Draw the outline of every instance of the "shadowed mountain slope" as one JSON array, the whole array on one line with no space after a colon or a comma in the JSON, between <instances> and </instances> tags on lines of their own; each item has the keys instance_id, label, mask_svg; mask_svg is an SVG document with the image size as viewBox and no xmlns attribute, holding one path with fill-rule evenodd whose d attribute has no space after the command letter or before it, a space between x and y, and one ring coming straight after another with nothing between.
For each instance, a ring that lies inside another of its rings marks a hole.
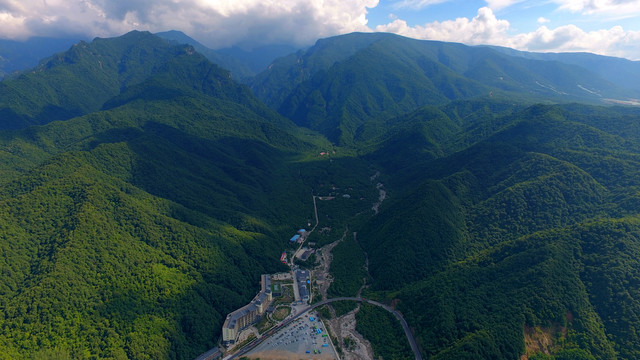
<instances>
[{"instance_id":1,"label":"shadowed mountain slope","mask_svg":"<svg viewBox=\"0 0 640 360\"><path fill-rule=\"evenodd\" d=\"M384 120L428 104L439 105L456 99L486 98L495 97L520 103L537 101L554 102L586 101L592 103L602 103L605 98L628 99L636 93L603 79L585 68L556 61L543 61L508 55L488 47L471 47L460 44L416 40L385 33L367 34L355 33L319 41L315 46L278 60L266 71L255 78L251 84L252 89L264 102L298 124L321 132L334 142L345 145L351 144L359 126L372 120Z\"/></svg>"},{"instance_id":2,"label":"shadowed mountain slope","mask_svg":"<svg viewBox=\"0 0 640 360\"><path fill-rule=\"evenodd\" d=\"M425 359L634 359L639 357L639 308L640 110L632 107L607 107L563 102L571 100L598 102L600 97L582 88L615 94L620 89L583 68L557 62L511 57L492 49L406 39L390 34L352 34L320 41L316 46L277 61L251 85L269 106L190 46L174 46L151 34L134 32L118 38L82 43L45 61L36 71L2 83L1 100L4 124L0 140L0 359L33 358L191 359L217 344L225 314L249 301L258 290L259 274L289 270L279 260L282 250L294 250L287 239L302 226L318 224L309 239L317 247L345 238L332 251L330 296L360 295L387 303L402 312L416 336ZM381 340L389 337L388 322L361 306L357 318ZM376 356L403 357L402 342L377 341ZM342 303L336 310L347 312L356 304ZM312 276L311 291L316 298L316 279ZM295 265L312 266L313 258Z\"/></svg>"}]
</instances>

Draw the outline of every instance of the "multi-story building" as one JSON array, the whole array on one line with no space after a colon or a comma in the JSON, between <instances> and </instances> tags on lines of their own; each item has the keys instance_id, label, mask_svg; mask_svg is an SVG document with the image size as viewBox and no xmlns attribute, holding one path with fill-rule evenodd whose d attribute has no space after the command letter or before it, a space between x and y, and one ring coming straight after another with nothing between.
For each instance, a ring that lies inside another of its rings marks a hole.
<instances>
[{"instance_id":1,"label":"multi-story building","mask_svg":"<svg viewBox=\"0 0 640 360\"><path fill-rule=\"evenodd\" d=\"M300 298L303 302L308 302L310 298L310 276L309 271L303 270L296 270L296 279L298 287Z\"/></svg>"},{"instance_id":2,"label":"multi-story building","mask_svg":"<svg viewBox=\"0 0 640 360\"><path fill-rule=\"evenodd\" d=\"M261 275L261 290L250 303L228 314L223 325L222 333L223 337L223 342L229 344L235 343L236 340L240 331L249 326L259 321L272 300L271 283L269 275Z\"/></svg>"}]
</instances>

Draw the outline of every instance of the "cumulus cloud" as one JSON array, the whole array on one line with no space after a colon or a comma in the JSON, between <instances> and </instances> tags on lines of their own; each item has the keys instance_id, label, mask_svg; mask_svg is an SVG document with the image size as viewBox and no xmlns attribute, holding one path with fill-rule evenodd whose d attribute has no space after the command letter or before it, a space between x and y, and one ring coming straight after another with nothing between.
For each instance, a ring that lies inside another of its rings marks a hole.
<instances>
[{"instance_id":1,"label":"cumulus cloud","mask_svg":"<svg viewBox=\"0 0 640 360\"><path fill-rule=\"evenodd\" d=\"M536 51L571 52L590 52L598 54L630 58L636 60L640 59L640 31L625 31L621 26L615 26L610 29L605 29L594 31L586 32L574 25L567 25L552 29L542 26L533 32L517 35L511 38L509 46L525 50Z\"/></svg>"},{"instance_id":2,"label":"cumulus cloud","mask_svg":"<svg viewBox=\"0 0 640 360\"><path fill-rule=\"evenodd\" d=\"M377 6L379 0L164 0L81 0L77 1L59 0L0 0L0 36L7 38L22 38L35 35L57 36L82 35L90 37L97 36L115 36L134 29L156 32L174 29L181 30L212 47L223 47L238 43L256 43L283 42L301 44L308 44L318 38L356 31L371 31L367 26L367 9Z\"/></svg>"},{"instance_id":3,"label":"cumulus cloud","mask_svg":"<svg viewBox=\"0 0 640 360\"><path fill-rule=\"evenodd\" d=\"M290 43L307 46L319 38L357 31L374 31L366 25L368 9L376 7L379 0L72 0L0 0L0 38L23 39L30 36L100 37L117 36L134 29L156 32L174 29L183 31L212 48L224 47L236 44L255 45L273 43ZM376 26L375 31L391 32L414 38L459 42L471 45L487 44L504 46L533 51L586 51L640 60L640 32L625 30L620 26L587 32L572 24L553 28L546 27L547 19L538 18L539 28L529 33L516 33L507 20L497 18L494 11L519 3L524 0L486 0L487 6L479 9L476 16L470 19L466 17L411 26L400 17L392 16L387 24ZM559 9L584 14L606 14L619 17L640 13L640 0L548 0L557 4ZM400 0L395 6L419 8L449 0Z\"/></svg>"},{"instance_id":4,"label":"cumulus cloud","mask_svg":"<svg viewBox=\"0 0 640 360\"><path fill-rule=\"evenodd\" d=\"M397 19L390 23L376 27L377 31L391 32L410 37L420 39L460 42L470 45L499 45L527 51L558 52L590 52L598 54L630 58L636 60L640 59L640 31L625 31L622 27L618 26L602 30L586 32L574 25L561 26L553 29L541 25L536 31L527 33L511 34L509 21L498 19L490 8L484 7L479 9L477 15L473 19L463 18L440 22L434 22L419 26L409 26L403 19Z\"/></svg>"},{"instance_id":5,"label":"cumulus cloud","mask_svg":"<svg viewBox=\"0 0 640 360\"><path fill-rule=\"evenodd\" d=\"M375 30L382 32L391 32L414 38L458 42L472 45L483 44L493 44L504 43L508 38L506 33L510 25L508 21L497 19L490 8L484 7L478 10L477 16L470 20L464 17L446 21L429 23L422 26L409 27L405 20L397 19L389 24L377 26Z\"/></svg>"},{"instance_id":6,"label":"cumulus cloud","mask_svg":"<svg viewBox=\"0 0 640 360\"><path fill-rule=\"evenodd\" d=\"M0 12L0 25L1 23L3 33L9 38L22 39L29 37L23 31L24 25L26 18L20 16L16 16L8 12Z\"/></svg>"},{"instance_id":7,"label":"cumulus cloud","mask_svg":"<svg viewBox=\"0 0 640 360\"><path fill-rule=\"evenodd\" d=\"M550 20L544 17L539 17L537 20L537 21L539 24L548 23L550 22Z\"/></svg>"}]
</instances>

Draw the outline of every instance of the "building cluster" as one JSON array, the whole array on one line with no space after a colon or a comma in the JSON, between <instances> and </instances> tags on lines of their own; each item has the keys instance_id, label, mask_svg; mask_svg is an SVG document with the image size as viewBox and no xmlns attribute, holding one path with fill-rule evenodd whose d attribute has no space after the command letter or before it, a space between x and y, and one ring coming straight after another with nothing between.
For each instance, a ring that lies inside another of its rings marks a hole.
<instances>
[{"instance_id":1,"label":"building cluster","mask_svg":"<svg viewBox=\"0 0 640 360\"><path fill-rule=\"evenodd\" d=\"M308 232L304 229L301 229L296 232L298 233L291 237L290 242L293 243L297 242L298 243L303 243L307 236L308 236Z\"/></svg>"},{"instance_id":2,"label":"building cluster","mask_svg":"<svg viewBox=\"0 0 640 360\"><path fill-rule=\"evenodd\" d=\"M297 257L303 261L306 261L309 257L310 255L314 253L315 250L307 247L303 248L296 254Z\"/></svg>"},{"instance_id":3,"label":"building cluster","mask_svg":"<svg viewBox=\"0 0 640 360\"><path fill-rule=\"evenodd\" d=\"M310 276L309 271L305 270L296 270L296 278L300 299L304 302L308 302L310 298Z\"/></svg>"},{"instance_id":4,"label":"building cluster","mask_svg":"<svg viewBox=\"0 0 640 360\"><path fill-rule=\"evenodd\" d=\"M240 331L253 324L259 322L272 300L271 282L270 275L263 274L261 277L261 290L250 303L228 314L223 325L222 333L223 337L223 343L228 344L234 344Z\"/></svg>"},{"instance_id":5,"label":"building cluster","mask_svg":"<svg viewBox=\"0 0 640 360\"><path fill-rule=\"evenodd\" d=\"M292 278L291 273L289 272L283 272L281 273L276 273L271 275L271 279L278 281L291 280Z\"/></svg>"}]
</instances>

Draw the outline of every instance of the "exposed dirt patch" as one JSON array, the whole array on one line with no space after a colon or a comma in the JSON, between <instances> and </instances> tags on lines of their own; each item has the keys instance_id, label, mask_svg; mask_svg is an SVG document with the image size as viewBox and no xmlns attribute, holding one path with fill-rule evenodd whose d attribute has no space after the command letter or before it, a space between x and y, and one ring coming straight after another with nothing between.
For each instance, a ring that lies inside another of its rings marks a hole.
<instances>
[{"instance_id":1,"label":"exposed dirt patch","mask_svg":"<svg viewBox=\"0 0 640 360\"><path fill-rule=\"evenodd\" d=\"M379 208L383 201L387 198L387 194L383 184L379 182L376 186L379 192L379 197L378 202L377 202L372 205L372 209L376 215L378 212Z\"/></svg>"},{"instance_id":2,"label":"exposed dirt patch","mask_svg":"<svg viewBox=\"0 0 640 360\"><path fill-rule=\"evenodd\" d=\"M340 317L335 317L335 311L329 306L330 311L332 315L332 319L323 319L331 334L337 338L337 342L336 346L342 348L341 360L366 360L373 359L373 351L370 343L359 333L355 329L356 324L355 315L359 310L359 306L355 310ZM323 247L316 252L316 256L320 259L320 265L313 270L322 299L327 299L327 291L332 281L329 270L333 258L331 251L348 233L347 229L341 239L333 242Z\"/></svg>"},{"instance_id":3,"label":"exposed dirt patch","mask_svg":"<svg viewBox=\"0 0 640 360\"><path fill-rule=\"evenodd\" d=\"M537 353L552 354L558 349L555 349L560 339L566 337L567 333L567 328L559 325L556 325L549 328L535 327L531 327L525 326L524 329L525 347L527 356Z\"/></svg>"},{"instance_id":4,"label":"exposed dirt patch","mask_svg":"<svg viewBox=\"0 0 640 360\"><path fill-rule=\"evenodd\" d=\"M332 278L329 272L329 269L333 258L332 254L332 250L339 242L343 240L345 235L343 234L342 238L331 243L319 249L316 253L317 258L320 260L320 265L319 265L313 269L313 277L315 278L318 285L318 290L320 294L322 300L327 299L327 291L332 281Z\"/></svg>"},{"instance_id":5,"label":"exposed dirt patch","mask_svg":"<svg viewBox=\"0 0 640 360\"><path fill-rule=\"evenodd\" d=\"M329 320L325 320L325 323L329 329L332 335L336 337L338 344L342 349L341 360L365 360L374 359L373 351L370 342L365 339L361 334L357 332L355 328L356 324L355 314L359 311L359 305L358 308L343 316Z\"/></svg>"},{"instance_id":6,"label":"exposed dirt patch","mask_svg":"<svg viewBox=\"0 0 640 360\"><path fill-rule=\"evenodd\" d=\"M250 359L273 360L298 360L303 359L306 357L311 357L315 360L316 359L329 359L333 360L335 358L329 354L305 354L309 356L305 356L288 351L278 350L273 350L271 351L265 351L257 353L253 353L249 355L245 355Z\"/></svg>"}]
</instances>

